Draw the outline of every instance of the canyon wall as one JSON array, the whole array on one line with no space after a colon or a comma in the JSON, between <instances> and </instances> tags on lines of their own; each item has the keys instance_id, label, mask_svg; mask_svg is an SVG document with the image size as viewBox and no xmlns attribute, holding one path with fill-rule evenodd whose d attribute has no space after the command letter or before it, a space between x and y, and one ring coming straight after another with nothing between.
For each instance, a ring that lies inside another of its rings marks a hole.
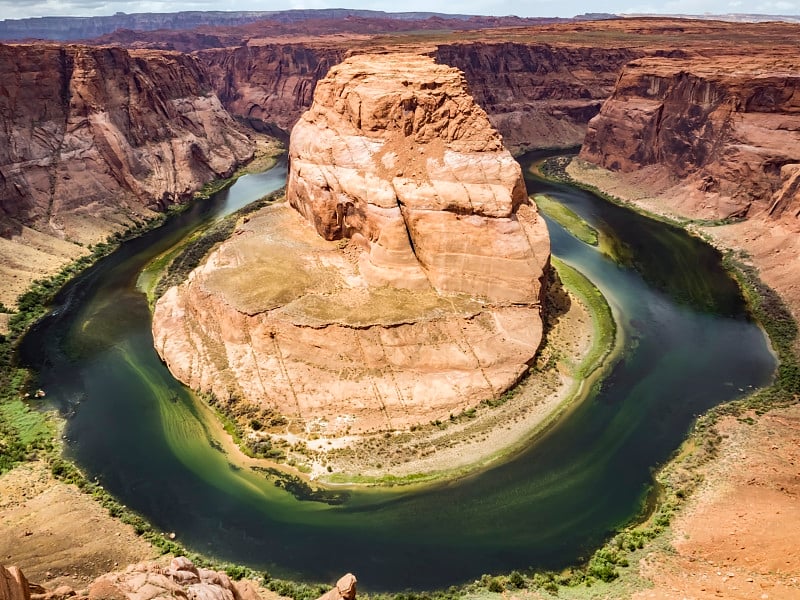
<instances>
[{"instance_id":1,"label":"canyon wall","mask_svg":"<svg viewBox=\"0 0 800 600\"><path fill-rule=\"evenodd\" d=\"M584 138L587 122L598 113L603 102L612 92L620 70L624 64L644 53L640 48L614 48L511 42L465 42L465 43L439 45L434 54L438 62L458 68L464 72L475 100L490 116L492 123L502 134L506 145L511 148L564 147L580 145Z\"/></svg>"},{"instance_id":2,"label":"canyon wall","mask_svg":"<svg viewBox=\"0 0 800 600\"><path fill-rule=\"evenodd\" d=\"M505 145L515 149L533 147L576 146L583 140L587 123L599 110L602 103L611 93L619 71L626 62L643 54L640 49L556 46L540 43L468 42L443 44L422 44L421 50L435 57L437 62L457 68L464 72L471 92L480 106L488 113L493 124L503 136ZM220 48L201 51L198 56L208 70L216 92L230 112L260 130L270 131L273 124L288 132L310 106L316 84L331 68L350 54L372 51L377 43L361 40L346 45L332 40L326 43L319 40L302 43L281 43L253 40L236 48Z\"/></svg>"},{"instance_id":3,"label":"canyon wall","mask_svg":"<svg viewBox=\"0 0 800 600\"><path fill-rule=\"evenodd\" d=\"M227 175L253 154L253 143L222 106L199 63L190 56L172 53L77 46L28 45L0 45L0 251L1 301L9 307L33 279L56 272L64 262L85 252L85 246L188 197L204 183Z\"/></svg>"},{"instance_id":4,"label":"canyon wall","mask_svg":"<svg viewBox=\"0 0 800 600\"><path fill-rule=\"evenodd\" d=\"M231 114L243 120L257 130L272 131L274 125L288 133L304 111L310 108L316 83L326 75L329 69L343 60L347 51L344 46L294 43L254 43L232 48L222 48L199 52L198 57L207 70L213 88Z\"/></svg>"},{"instance_id":5,"label":"canyon wall","mask_svg":"<svg viewBox=\"0 0 800 600\"><path fill-rule=\"evenodd\" d=\"M659 58L640 59L625 66L614 92L590 124L580 158L611 171L591 170L578 165L570 172L612 194L638 203L648 210L681 218L698 219L695 226L721 247L739 249L746 260L756 266L763 281L778 292L796 316L800 318L800 192L800 69L794 36L784 36L781 43L762 53L723 52L710 50L682 61Z\"/></svg>"},{"instance_id":6,"label":"canyon wall","mask_svg":"<svg viewBox=\"0 0 800 600\"><path fill-rule=\"evenodd\" d=\"M543 281L550 260L547 227L526 194L521 171L482 111L468 94L463 75L455 69L435 64L431 58L413 54L357 55L334 67L317 87L313 105L292 131L287 199L296 210L280 203L240 222L233 237L216 249L184 284L170 289L156 304L153 323L155 346L175 376L191 387L211 393L248 427L253 417L277 413L291 420L293 433L333 437L404 428L455 415L510 388L526 372L542 337L541 304Z\"/></svg>"},{"instance_id":7,"label":"canyon wall","mask_svg":"<svg viewBox=\"0 0 800 600\"><path fill-rule=\"evenodd\" d=\"M103 219L118 220L120 212L140 217L146 208L160 209L188 196L203 183L231 173L235 166L252 156L252 144L227 113L211 90L203 71L192 57L180 54L108 48L0 45L0 121L3 125L0 147L0 187L4 237L20 223L63 237L82 240L86 230L103 229ZM95 222L87 228L84 222Z\"/></svg>"},{"instance_id":8,"label":"canyon wall","mask_svg":"<svg viewBox=\"0 0 800 600\"><path fill-rule=\"evenodd\" d=\"M649 168L653 178L670 178L683 197L676 199L676 208L690 215L713 219L750 216L766 213L771 217L797 220L800 209L800 73L795 56L769 56L694 57L690 60L650 58L634 61L624 68L614 91L598 116L591 121L580 157L614 171L630 173Z\"/></svg>"}]
</instances>

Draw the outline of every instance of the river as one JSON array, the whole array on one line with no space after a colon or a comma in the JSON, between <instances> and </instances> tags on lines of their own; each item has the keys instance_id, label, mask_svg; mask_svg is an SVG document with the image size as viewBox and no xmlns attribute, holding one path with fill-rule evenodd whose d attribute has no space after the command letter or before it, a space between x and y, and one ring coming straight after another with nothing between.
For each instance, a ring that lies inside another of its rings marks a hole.
<instances>
[{"instance_id":1,"label":"river","mask_svg":"<svg viewBox=\"0 0 800 600\"><path fill-rule=\"evenodd\" d=\"M652 473L680 445L697 414L770 382L776 364L763 333L748 317L738 288L722 269L718 252L682 230L645 218L581 190L528 177L529 193L546 193L564 203L598 230L617 260L580 241L549 220L553 253L588 276L608 299L625 341L621 357L599 389L526 449L504 464L462 479L415 490L377 489L350 490L348 502L337 506L298 500L252 471L230 464L207 433L195 397L174 380L153 349L149 311L144 294L137 289L137 277L150 260L169 249L205 220L229 213L284 185L286 163L263 174L242 176L233 186L168 221L164 226L128 243L68 284L56 299L52 313L30 331L20 349L21 359L39 372L39 383L67 417L65 452L123 502L192 549L225 560L267 570L274 576L330 582L346 571L355 572L364 590L432 589L469 581L483 574L526 568L561 568L581 560L639 511L652 483ZM521 159L525 167L540 155L530 154Z\"/></svg>"}]
</instances>

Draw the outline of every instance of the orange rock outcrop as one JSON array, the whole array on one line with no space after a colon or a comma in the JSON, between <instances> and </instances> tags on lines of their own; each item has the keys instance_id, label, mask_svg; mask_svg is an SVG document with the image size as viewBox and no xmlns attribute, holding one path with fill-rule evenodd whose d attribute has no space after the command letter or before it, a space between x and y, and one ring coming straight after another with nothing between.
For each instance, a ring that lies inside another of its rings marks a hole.
<instances>
[{"instance_id":1,"label":"orange rock outcrop","mask_svg":"<svg viewBox=\"0 0 800 600\"><path fill-rule=\"evenodd\" d=\"M154 561L130 565L124 570L107 573L94 580L87 589L77 591L65 585L49 591L37 584L30 584L18 567L6 568L0 565L0 599L5 600L81 600L139 600L143 598L210 600L262 600L258 585L249 580L232 581L225 573L197 567L187 557L179 556L172 559L167 567ZM352 596L339 596L345 600L355 600L355 578L348 574L340 579L339 583L352 581Z\"/></svg>"},{"instance_id":2,"label":"orange rock outcrop","mask_svg":"<svg viewBox=\"0 0 800 600\"><path fill-rule=\"evenodd\" d=\"M800 67L795 55L776 49L772 55L693 56L689 59L649 58L634 61L624 68L613 94L589 125L580 157L612 170L627 173L650 167L673 182L678 210L710 219L767 214L796 221L800 213Z\"/></svg>"},{"instance_id":3,"label":"orange rock outcrop","mask_svg":"<svg viewBox=\"0 0 800 600\"><path fill-rule=\"evenodd\" d=\"M287 199L314 227L327 240L352 238L364 248L358 267L371 286L391 285L409 289L433 288L439 293L464 293L491 301L531 305L539 302L541 272L549 253L549 239L528 198L519 165L507 150L483 111L466 92L464 74L421 55L398 54L354 56L336 67L318 84L314 103L293 129L289 154L291 167L287 187Z\"/></svg>"},{"instance_id":4,"label":"orange rock outcrop","mask_svg":"<svg viewBox=\"0 0 800 600\"><path fill-rule=\"evenodd\" d=\"M546 226L526 196L520 170L485 115L468 94L462 73L419 55L359 55L334 68L317 89L314 105L293 131L287 197L303 216L285 205L273 206L250 218L181 285L168 291L157 303L154 316L155 345L175 375L195 389L210 391L221 401L269 409L297 420L309 431L335 435L401 428L448 417L503 392L518 380L537 351L542 335L541 314L542 279L550 258Z\"/></svg>"}]
</instances>

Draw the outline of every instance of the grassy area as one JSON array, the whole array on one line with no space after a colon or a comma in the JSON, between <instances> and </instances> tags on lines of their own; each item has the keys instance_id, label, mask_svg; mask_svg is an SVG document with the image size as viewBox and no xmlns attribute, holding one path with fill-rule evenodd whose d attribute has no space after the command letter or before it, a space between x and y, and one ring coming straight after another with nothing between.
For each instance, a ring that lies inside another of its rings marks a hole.
<instances>
[{"instance_id":1,"label":"grassy area","mask_svg":"<svg viewBox=\"0 0 800 600\"><path fill-rule=\"evenodd\" d=\"M594 246L598 246L598 232L577 214L566 206L543 194L536 194L533 198L539 210L549 217L554 220L575 237L587 244Z\"/></svg>"}]
</instances>

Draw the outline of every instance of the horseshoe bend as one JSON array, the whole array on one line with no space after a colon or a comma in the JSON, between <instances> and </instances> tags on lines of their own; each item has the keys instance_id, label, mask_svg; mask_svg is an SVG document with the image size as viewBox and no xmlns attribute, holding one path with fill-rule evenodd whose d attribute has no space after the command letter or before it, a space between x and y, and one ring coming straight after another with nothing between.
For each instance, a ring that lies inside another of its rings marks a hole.
<instances>
[{"instance_id":1,"label":"horseshoe bend","mask_svg":"<svg viewBox=\"0 0 800 600\"><path fill-rule=\"evenodd\" d=\"M198 29L120 30L83 42L37 41L38 35L99 35L95 18L4 20L0 35L17 26L19 41L0 46L0 274L0 557L24 570L0 568L0 598L142 597L274 598L272 592L302 600L318 595L304 584L352 571L366 590L437 590L436 598L532 598L583 595L614 598L797 598L800 573L797 459L800 424L797 318L800 310L800 76L797 22L630 17L585 16L566 23L514 17L345 16L312 10ZM205 182L262 169L280 135L293 129L286 162L195 201L148 233L144 222L189 199ZM598 381L597 309L590 301L601 290L618 320L613 368ZM150 306L142 293L153 273L184 250L195 258L203 259ZM113 27L147 28L220 17L224 13L117 14ZM530 177L545 151L512 160L502 145L513 151L582 147L575 157L549 160L541 168L560 182ZM206 218L252 202L246 214L210 226ZM166 551L189 556L128 567ZM576 181L614 197L624 208L578 188ZM331 600L356 594L351 575ZM426 487L390 487L467 473ZM288 161L289 186L271 201L254 201L285 184ZM179 383L200 391L217 415Z\"/></svg>"},{"instance_id":2,"label":"horseshoe bend","mask_svg":"<svg viewBox=\"0 0 800 600\"><path fill-rule=\"evenodd\" d=\"M208 393L244 422L288 420L293 434L333 437L404 429L452 417L501 395L524 375L542 340L542 301L550 256L547 227L526 193L521 170L482 110L469 95L463 74L424 55L402 54L359 54L334 67L316 87L314 102L291 132L286 203L273 204L239 223L232 238L220 245L183 285L171 288L155 305L153 328L156 347L174 374L192 388Z\"/></svg>"}]
</instances>

